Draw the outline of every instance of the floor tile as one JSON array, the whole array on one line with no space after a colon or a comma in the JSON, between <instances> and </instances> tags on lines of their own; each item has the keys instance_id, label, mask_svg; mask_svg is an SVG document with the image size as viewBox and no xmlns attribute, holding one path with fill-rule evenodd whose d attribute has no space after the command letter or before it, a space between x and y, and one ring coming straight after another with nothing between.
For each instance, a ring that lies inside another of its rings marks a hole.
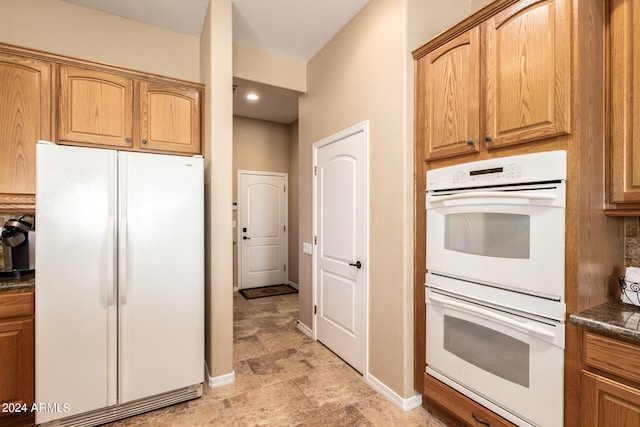
<instances>
[{"instance_id":1,"label":"floor tile","mask_svg":"<svg viewBox=\"0 0 640 427\"><path fill-rule=\"evenodd\" d=\"M230 398L231 404L237 419L242 425L253 426L269 425L288 426L294 426L305 420L309 419L319 411L305 396L297 386L291 380L267 386Z\"/></svg>"},{"instance_id":2,"label":"floor tile","mask_svg":"<svg viewBox=\"0 0 640 427\"><path fill-rule=\"evenodd\" d=\"M421 407L404 412L369 386L357 372L320 343L312 340L297 328L298 310L298 295L294 294L248 300L236 292L234 296L234 383L212 389L205 386L201 398L109 424L108 427L223 426L227 427L274 426L299 426L304 427L327 426L373 426L377 427L402 426L446 427L439 419Z\"/></svg>"},{"instance_id":3,"label":"floor tile","mask_svg":"<svg viewBox=\"0 0 640 427\"><path fill-rule=\"evenodd\" d=\"M307 374L293 380L314 405L326 413L341 409L368 397L376 393L372 388L363 381L362 377L351 368L345 365L340 366L324 367L313 370Z\"/></svg>"}]
</instances>

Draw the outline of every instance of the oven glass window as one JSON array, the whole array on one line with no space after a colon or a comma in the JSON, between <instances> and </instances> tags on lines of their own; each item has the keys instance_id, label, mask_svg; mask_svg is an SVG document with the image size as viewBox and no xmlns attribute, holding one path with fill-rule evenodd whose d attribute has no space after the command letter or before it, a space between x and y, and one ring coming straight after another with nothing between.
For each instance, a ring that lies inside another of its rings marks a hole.
<instances>
[{"instance_id":1,"label":"oven glass window","mask_svg":"<svg viewBox=\"0 0 640 427\"><path fill-rule=\"evenodd\" d=\"M444 315L444 349L477 367L485 371L522 386L529 388L529 371L530 363L529 358L530 350L528 344L497 331L471 322L454 317Z\"/></svg>"},{"instance_id":2,"label":"oven glass window","mask_svg":"<svg viewBox=\"0 0 640 427\"><path fill-rule=\"evenodd\" d=\"M445 216L445 248L454 251L476 255L503 258L530 259L530 219L529 215L503 213L477 212L475 213L468 213L450 214Z\"/></svg>"}]
</instances>

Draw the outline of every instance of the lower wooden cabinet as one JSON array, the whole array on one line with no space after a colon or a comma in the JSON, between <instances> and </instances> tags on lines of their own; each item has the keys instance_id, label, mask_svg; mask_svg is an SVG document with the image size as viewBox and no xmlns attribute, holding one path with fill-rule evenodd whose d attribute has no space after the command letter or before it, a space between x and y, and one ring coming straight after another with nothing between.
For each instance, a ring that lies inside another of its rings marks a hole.
<instances>
[{"instance_id":1,"label":"lower wooden cabinet","mask_svg":"<svg viewBox=\"0 0 640 427\"><path fill-rule=\"evenodd\" d=\"M594 426L607 427L640 426L640 389L626 385L587 371L583 371L582 388L582 414L584 418L580 424L585 427Z\"/></svg>"},{"instance_id":2,"label":"lower wooden cabinet","mask_svg":"<svg viewBox=\"0 0 640 427\"><path fill-rule=\"evenodd\" d=\"M31 425L34 420L34 415L31 411L31 407L34 402L35 385L34 380L34 343L35 339L34 330L34 291L30 290L8 291L0 293L0 426Z\"/></svg>"},{"instance_id":3,"label":"lower wooden cabinet","mask_svg":"<svg viewBox=\"0 0 640 427\"><path fill-rule=\"evenodd\" d=\"M617 427L640 426L640 346L589 332L584 332L584 362L582 374L581 426Z\"/></svg>"},{"instance_id":4,"label":"lower wooden cabinet","mask_svg":"<svg viewBox=\"0 0 640 427\"><path fill-rule=\"evenodd\" d=\"M424 385L423 402L428 406L435 410L438 414L455 425L465 425L470 426L485 427L489 426L494 427L513 427L515 425L479 404L463 395L445 384L425 373L424 376Z\"/></svg>"}]
</instances>

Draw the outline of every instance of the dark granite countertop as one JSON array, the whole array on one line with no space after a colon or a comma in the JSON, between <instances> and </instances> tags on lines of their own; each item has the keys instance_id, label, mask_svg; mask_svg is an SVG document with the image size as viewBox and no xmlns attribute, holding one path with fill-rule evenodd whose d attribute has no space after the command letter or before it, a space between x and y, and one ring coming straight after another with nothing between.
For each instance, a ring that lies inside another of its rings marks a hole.
<instances>
[{"instance_id":1,"label":"dark granite countertop","mask_svg":"<svg viewBox=\"0 0 640 427\"><path fill-rule=\"evenodd\" d=\"M608 335L633 341L640 344L640 307L619 301L611 301L606 303L596 306L576 314L571 314L569 319L571 323Z\"/></svg>"},{"instance_id":2,"label":"dark granite countertop","mask_svg":"<svg viewBox=\"0 0 640 427\"><path fill-rule=\"evenodd\" d=\"M0 292L10 290L22 289L35 288L35 274L30 274L15 278L0 277Z\"/></svg>"}]
</instances>

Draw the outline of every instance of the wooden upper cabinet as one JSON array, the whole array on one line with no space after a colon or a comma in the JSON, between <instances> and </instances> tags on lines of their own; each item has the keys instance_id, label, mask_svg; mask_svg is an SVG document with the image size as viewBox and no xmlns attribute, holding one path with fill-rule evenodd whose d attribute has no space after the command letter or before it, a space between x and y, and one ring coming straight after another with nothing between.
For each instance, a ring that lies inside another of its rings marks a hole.
<instances>
[{"instance_id":1,"label":"wooden upper cabinet","mask_svg":"<svg viewBox=\"0 0 640 427\"><path fill-rule=\"evenodd\" d=\"M611 0L610 45L610 103L611 107L610 124L611 151L610 174L610 203L640 203L640 57L638 53L640 48L640 28L637 24L640 20L640 4L632 0Z\"/></svg>"},{"instance_id":2,"label":"wooden upper cabinet","mask_svg":"<svg viewBox=\"0 0 640 427\"><path fill-rule=\"evenodd\" d=\"M202 90L199 85L177 82L167 79L139 75L132 76L98 69L61 65L59 75L59 142L65 144L103 147L128 150L188 155L201 154L201 106Z\"/></svg>"},{"instance_id":3,"label":"wooden upper cabinet","mask_svg":"<svg viewBox=\"0 0 640 427\"><path fill-rule=\"evenodd\" d=\"M117 147L133 147L133 79L114 74L71 66L61 65L60 69L59 94L59 141L65 142Z\"/></svg>"},{"instance_id":4,"label":"wooden upper cabinet","mask_svg":"<svg viewBox=\"0 0 640 427\"><path fill-rule=\"evenodd\" d=\"M479 28L476 27L420 58L416 64L416 90L418 106L416 110L420 112L417 121L418 140L424 141L426 158L430 160L478 151L480 146L478 139L480 135L480 114L479 110L480 90Z\"/></svg>"},{"instance_id":5,"label":"wooden upper cabinet","mask_svg":"<svg viewBox=\"0 0 640 427\"><path fill-rule=\"evenodd\" d=\"M431 160L478 152L482 150L545 139L569 133L571 122L571 0L523 0L516 2L495 2L500 9L467 29L454 27L450 33L445 32L414 52L416 80L415 116L416 140L424 145L424 160Z\"/></svg>"},{"instance_id":6,"label":"wooden upper cabinet","mask_svg":"<svg viewBox=\"0 0 640 427\"><path fill-rule=\"evenodd\" d=\"M37 139L51 140L51 67L50 63L8 53L0 52L0 205L3 210L33 210L35 202L35 150Z\"/></svg>"},{"instance_id":7,"label":"wooden upper cabinet","mask_svg":"<svg viewBox=\"0 0 640 427\"><path fill-rule=\"evenodd\" d=\"M565 0L546 1L542 0L528 0L519 2L488 19L484 25L484 47L486 88L485 139L489 148L549 138L570 132L571 74L571 18L570 2Z\"/></svg>"},{"instance_id":8,"label":"wooden upper cabinet","mask_svg":"<svg viewBox=\"0 0 640 427\"><path fill-rule=\"evenodd\" d=\"M200 107L201 99L199 91L169 86L159 83L141 81L140 86L140 146L142 150L153 150L197 154L201 153L201 128Z\"/></svg>"}]
</instances>

